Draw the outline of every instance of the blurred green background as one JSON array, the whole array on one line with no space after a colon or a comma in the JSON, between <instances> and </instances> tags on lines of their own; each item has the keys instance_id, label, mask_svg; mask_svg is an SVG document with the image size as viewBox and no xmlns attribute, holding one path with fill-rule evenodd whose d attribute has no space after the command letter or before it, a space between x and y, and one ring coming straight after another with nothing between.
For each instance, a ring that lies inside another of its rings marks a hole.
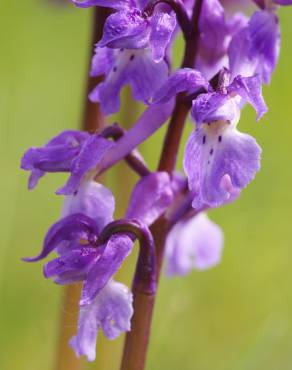
<instances>
[{"instance_id":1,"label":"blurred green background","mask_svg":"<svg viewBox=\"0 0 292 370\"><path fill-rule=\"evenodd\" d=\"M204 273L195 272L185 278L162 279L156 307L147 370L260 370L292 370L292 237L291 216L292 194L292 133L291 74L292 42L292 8L280 10L283 38L281 58L271 86L265 89L265 96L270 111L260 123L256 125L254 112L247 108L244 112L240 128L255 136L264 149L261 172L236 203L212 212L212 218L221 225L225 232L225 248L223 261L219 267ZM63 307L60 299L62 288L43 278L41 264L26 264L20 261L21 256L34 255L39 250L45 231L59 216L62 199L54 195L54 191L66 179L61 175L46 176L32 193L26 190L27 174L19 170L19 161L22 154L28 147L41 145L64 128L79 128L90 37L90 11L76 9L72 6L51 6L44 0L11 1L0 3L0 66L1 174L0 325L0 370L49 370L53 367L59 314ZM100 335L96 363L87 369L117 370L122 340L107 342ZM124 165L118 165L106 180L120 197L118 214L122 214L131 185L134 180ZM163 129L141 149L154 169L163 131ZM128 282L135 261L133 255L120 273L120 279ZM130 120L124 111L119 120L128 125Z\"/></svg>"}]
</instances>

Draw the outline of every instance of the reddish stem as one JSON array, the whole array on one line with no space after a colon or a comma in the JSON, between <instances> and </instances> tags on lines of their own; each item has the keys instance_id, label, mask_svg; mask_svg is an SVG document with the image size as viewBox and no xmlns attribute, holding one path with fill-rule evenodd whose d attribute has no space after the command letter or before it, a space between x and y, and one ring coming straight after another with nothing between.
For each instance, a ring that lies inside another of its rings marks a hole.
<instances>
[{"instance_id":1,"label":"reddish stem","mask_svg":"<svg viewBox=\"0 0 292 370\"><path fill-rule=\"evenodd\" d=\"M136 290L134 292L134 313L131 331L127 333L123 355L121 370L144 370L145 366L151 326L153 309L155 300L155 295L148 295L142 292ZM158 170L172 173L175 167L177 155L185 122L190 108L190 104L184 101L182 93L177 98L176 103L164 142L159 165ZM199 36L199 19L202 7L203 0L196 0L192 18L193 32L190 33L186 39L184 58L182 63L182 67L186 67L193 68L198 50ZM169 229L168 221L163 216L151 228L156 247L158 278L161 268L163 258L166 235Z\"/></svg>"}]
</instances>

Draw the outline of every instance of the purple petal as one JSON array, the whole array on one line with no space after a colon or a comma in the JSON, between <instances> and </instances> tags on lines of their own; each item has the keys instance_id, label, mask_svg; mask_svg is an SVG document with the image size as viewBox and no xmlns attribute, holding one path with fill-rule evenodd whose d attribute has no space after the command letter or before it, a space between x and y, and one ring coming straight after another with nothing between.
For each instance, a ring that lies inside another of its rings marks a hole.
<instances>
[{"instance_id":1,"label":"purple petal","mask_svg":"<svg viewBox=\"0 0 292 370\"><path fill-rule=\"evenodd\" d=\"M94 361L96 354L95 350L98 331L99 329L103 330L105 336L110 339L114 339L122 333L130 330L131 326L131 318L133 314L133 309L132 305L133 299L132 294L126 286L111 280L100 292L96 297L92 304L80 307L80 311L78 325L78 331L77 335L71 339L70 344L78 357L83 355L87 356L88 361Z\"/></svg>"},{"instance_id":2,"label":"purple petal","mask_svg":"<svg viewBox=\"0 0 292 370\"><path fill-rule=\"evenodd\" d=\"M75 282L84 280L86 277L88 272L92 265L98 257L100 248L82 247L71 251L65 254L60 257L49 262L44 266L44 276L47 278L52 278L58 284L71 284Z\"/></svg>"},{"instance_id":3,"label":"purple petal","mask_svg":"<svg viewBox=\"0 0 292 370\"><path fill-rule=\"evenodd\" d=\"M113 220L113 215L115 208L115 200L110 190L104 186L94 181L84 181L80 187L77 194L70 196L66 196L65 199L62 212L62 218L72 214L80 213L85 215L91 218L96 221L96 225L98 233L109 223Z\"/></svg>"},{"instance_id":4,"label":"purple petal","mask_svg":"<svg viewBox=\"0 0 292 370\"><path fill-rule=\"evenodd\" d=\"M126 8L130 7L131 1L132 0L71 0L71 2L80 8L85 8L95 6L107 7L112 8L118 10L126 9Z\"/></svg>"},{"instance_id":5,"label":"purple petal","mask_svg":"<svg viewBox=\"0 0 292 370\"><path fill-rule=\"evenodd\" d=\"M292 5L292 0L273 0L274 3L277 4L284 6L288 5Z\"/></svg>"},{"instance_id":6,"label":"purple petal","mask_svg":"<svg viewBox=\"0 0 292 370\"><path fill-rule=\"evenodd\" d=\"M46 146L65 145L63 146L75 147L81 144L85 141L87 140L90 135L89 133L84 131L70 130L66 130L57 135L50 140L46 145Z\"/></svg>"},{"instance_id":7,"label":"purple petal","mask_svg":"<svg viewBox=\"0 0 292 370\"><path fill-rule=\"evenodd\" d=\"M221 228L210 220L205 213L201 213L188 220L179 222L172 228L167 237L166 244L166 251L167 273L169 276L178 275L184 275L188 273L194 268L198 270L204 270L215 266L220 262L223 248L223 234Z\"/></svg>"},{"instance_id":8,"label":"purple petal","mask_svg":"<svg viewBox=\"0 0 292 370\"><path fill-rule=\"evenodd\" d=\"M103 47L107 46L113 48L139 49L147 47L149 40L150 28L147 20L138 9L127 10L118 12L113 14L108 17L105 23L102 40L98 44L99 47Z\"/></svg>"},{"instance_id":9,"label":"purple petal","mask_svg":"<svg viewBox=\"0 0 292 370\"><path fill-rule=\"evenodd\" d=\"M223 67L228 67L227 50L232 36L242 28L247 23L247 18L240 14L236 14L232 16L226 17L224 9L219 0L204 0L200 19L199 26L201 33L198 56L196 64L196 68L202 72L208 80L211 78Z\"/></svg>"},{"instance_id":10,"label":"purple petal","mask_svg":"<svg viewBox=\"0 0 292 370\"><path fill-rule=\"evenodd\" d=\"M266 11L261 11L254 13L249 23L250 31L250 37L252 41L250 52L251 58L258 58L258 64L257 71L262 77L263 82L269 83L273 72L278 61L280 45L280 30L277 15L272 12Z\"/></svg>"},{"instance_id":11,"label":"purple petal","mask_svg":"<svg viewBox=\"0 0 292 370\"><path fill-rule=\"evenodd\" d=\"M149 40L152 51L153 58L155 62L161 61L165 56L166 49L171 39L172 34L176 26L176 17L174 13L169 14L161 12L157 12L151 17L150 24L151 29L150 40Z\"/></svg>"},{"instance_id":12,"label":"purple petal","mask_svg":"<svg viewBox=\"0 0 292 370\"><path fill-rule=\"evenodd\" d=\"M79 153L79 147L66 147L62 145L55 146L51 147L35 148L31 148L27 150L22 158L21 168L27 170L31 170L38 169L44 172L66 172L70 171L71 162L74 157Z\"/></svg>"},{"instance_id":13,"label":"purple petal","mask_svg":"<svg viewBox=\"0 0 292 370\"><path fill-rule=\"evenodd\" d=\"M186 92L187 94L191 94L195 92L201 88L209 89L209 84L207 80L203 76L200 72L193 69L187 68L183 68L185 69L180 69L173 73L163 85L158 89L153 98L153 104L159 104L164 103L181 92Z\"/></svg>"},{"instance_id":14,"label":"purple petal","mask_svg":"<svg viewBox=\"0 0 292 370\"><path fill-rule=\"evenodd\" d=\"M228 90L230 93L234 92L239 95L240 95L243 100L247 102L253 106L257 113L257 121L266 113L268 109L265 103L262 93L262 88L260 79L258 76L248 77L245 78L240 76L237 76L232 83L228 88Z\"/></svg>"},{"instance_id":15,"label":"purple petal","mask_svg":"<svg viewBox=\"0 0 292 370\"><path fill-rule=\"evenodd\" d=\"M32 170L30 176L29 175L28 185L28 189L31 190L36 187L39 181L39 179L45 175L45 172L42 171L37 169L33 169L35 170Z\"/></svg>"},{"instance_id":16,"label":"purple petal","mask_svg":"<svg viewBox=\"0 0 292 370\"><path fill-rule=\"evenodd\" d=\"M121 139L116 142L116 146L105 155L99 166L99 172L101 172L112 166L116 163L122 159L133 150L142 143L162 126L167 120L171 114L174 107L174 99L171 99L170 101L164 104L158 105L153 105L146 109L136 123Z\"/></svg>"},{"instance_id":17,"label":"purple petal","mask_svg":"<svg viewBox=\"0 0 292 370\"><path fill-rule=\"evenodd\" d=\"M173 200L172 182L169 175L165 172L156 172L146 176L142 177L133 190L126 215L126 218L130 218L137 219L147 225L150 225L169 207Z\"/></svg>"},{"instance_id":18,"label":"purple petal","mask_svg":"<svg viewBox=\"0 0 292 370\"><path fill-rule=\"evenodd\" d=\"M90 243L96 240L98 233L97 227L95 221L87 216L80 214L74 214L66 217L57 222L51 226L46 235L41 253L37 256L32 258L24 258L23 260L29 262L33 262L38 261L46 257L51 252L56 249L59 245L65 241L72 242L73 244L81 241L79 240L84 240Z\"/></svg>"},{"instance_id":19,"label":"purple petal","mask_svg":"<svg viewBox=\"0 0 292 370\"><path fill-rule=\"evenodd\" d=\"M81 305L86 305L91 303L97 295L105 286L112 277L120 267L122 263L132 250L133 244L132 240L126 235L113 235L108 241L106 245L103 253L92 268L89 273L86 281L85 281L80 302Z\"/></svg>"},{"instance_id":20,"label":"purple petal","mask_svg":"<svg viewBox=\"0 0 292 370\"><path fill-rule=\"evenodd\" d=\"M115 63L113 67L106 77L105 81L99 84L90 94L90 100L94 102L100 102L102 110L105 114L109 114L117 112L120 107L120 92L123 87L128 84L132 87L134 98L139 101L148 102L152 97L157 89L166 81L168 73L168 67L165 61L163 60L156 64L152 59L151 50L147 49L139 50L131 50L116 50L115 57Z\"/></svg>"},{"instance_id":21,"label":"purple petal","mask_svg":"<svg viewBox=\"0 0 292 370\"><path fill-rule=\"evenodd\" d=\"M278 61L280 44L280 30L277 16L272 12L264 10L254 13L249 22L248 26L235 35L230 45L229 50L230 69L234 78L237 75L241 75L244 77L249 77L259 73L262 82L269 83L273 72Z\"/></svg>"},{"instance_id":22,"label":"purple petal","mask_svg":"<svg viewBox=\"0 0 292 370\"><path fill-rule=\"evenodd\" d=\"M238 75L245 76L245 77L252 76L256 73L257 64L258 62L256 58L250 58L249 52L250 46L250 41L249 28L247 27L235 34L229 46L228 52L229 60L229 67L231 74L232 79Z\"/></svg>"},{"instance_id":23,"label":"purple petal","mask_svg":"<svg viewBox=\"0 0 292 370\"><path fill-rule=\"evenodd\" d=\"M193 203L193 207L198 210L205 206L216 207L221 205L229 200L233 197L235 192L246 187L255 176L260 167L260 160L261 150L254 138L246 134L240 133L233 125L226 122L215 122L210 125L204 124L192 133L187 144L184 159L184 167L188 177L189 187L195 194ZM230 181L232 188L226 186L226 175L230 176Z\"/></svg>"},{"instance_id":24,"label":"purple petal","mask_svg":"<svg viewBox=\"0 0 292 370\"><path fill-rule=\"evenodd\" d=\"M106 152L116 144L106 139L99 135L95 134L90 137L83 146L79 154L72 163L71 174L66 184L62 188L57 191L57 194L71 195L76 193L85 175L89 172L94 170L101 160Z\"/></svg>"},{"instance_id":25,"label":"purple petal","mask_svg":"<svg viewBox=\"0 0 292 370\"><path fill-rule=\"evenodd\" d=\"M21 162L21 168L32 172L29 179L29 189L33 189L37 184L40 178L45 175L45 172L66 172L70 171L72 161L78 154L83 144L89 136L88 133L77 131L69 130L61 133L49 141L44 147L28 149L23 156Z\"/></svg>"},{"instance_id":26,"label":"purple petal","mask_svg":"<svg viewBox=\"0 0 292 370\"><path fill-rule=\"evenodd\" d=\"M200 43L200 53L205 62L211 64L218 60L224 53L225 44L224 40L228 31L225 20L224 9L218 0L204 0L202 8L202 11L199 23L199 27L201 32Z\"/></svg>"}]
</instances>

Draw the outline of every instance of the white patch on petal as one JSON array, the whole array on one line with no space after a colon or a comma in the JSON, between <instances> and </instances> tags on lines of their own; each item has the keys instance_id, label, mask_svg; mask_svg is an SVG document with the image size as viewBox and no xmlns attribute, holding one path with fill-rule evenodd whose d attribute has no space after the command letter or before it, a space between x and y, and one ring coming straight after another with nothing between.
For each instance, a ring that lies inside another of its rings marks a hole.
<instances>
[{"instance_id":1,"label":"white patch on petal","mask_svg":"<svg viewBox=\"0 0 292 370\"><path fill-rule=\"evenodd\" d=\"M113 195L109 189L102 185L92 180L88 181L86 180L82 182L82 183L76 195L69 196L65 196L65 198L61 215L62 218L75 213L82 213L96 220L101 229L107 224L113 220L113 215L115 207L115 201Z\"/></svg>"},{"instance_id":2,"label":"white patch on petal","mask_svg":"<svg viewBox=\"0 0 292 370\"><path fill-rule=\"evenodd\" d=\"M102 289L91 304L82 306L81 305L78 324L78 332L76 336L71 339L70 344L77 356L86 355L89 361L95 361L96 351L95 349L98 331L99 329L103 330L105 336L109 339L114 339L122 333L130 330L131 324L130 324L133 313L133 306L132 308L133 296L129 289L124 285L113 280L112 280Z\"/></svg>"}]
</instances>

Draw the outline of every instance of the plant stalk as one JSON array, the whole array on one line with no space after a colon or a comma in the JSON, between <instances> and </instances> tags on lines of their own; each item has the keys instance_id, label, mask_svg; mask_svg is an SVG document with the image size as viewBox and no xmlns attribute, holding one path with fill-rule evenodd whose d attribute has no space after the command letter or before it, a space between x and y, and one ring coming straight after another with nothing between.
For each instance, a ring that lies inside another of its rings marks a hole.
<instances>
[{"instance_id":1,"label":"plant stalk","mask_svg":"<svg viewBox=\"0 0 292 370\"><path fill-rule=\"evenodd\" d=\"M121 370L144 370L146 365L146 358L148 347L151 328L152 317L155 300L155 295L148 295L140 291L133 291L134 297L134 313L131 324L131 331L127 333L124 348ZM178 95L173 113L168 128L165 138L158 168L159 171L166 171L171 174L175 168L178 151L186 119L191 106L183 101L183 95ZM186 39L184 56L182 64L182 68L188 67L192 68L194 67L199 45L199 20L203 3L203 0L196 0L192 16L192 31ZM163 258L165 245L165 241L169 228L168 221L162 216L151 228L154 239L156 249L157 265L157 281L159 279Z\"/></svg>"}]
</instances>

